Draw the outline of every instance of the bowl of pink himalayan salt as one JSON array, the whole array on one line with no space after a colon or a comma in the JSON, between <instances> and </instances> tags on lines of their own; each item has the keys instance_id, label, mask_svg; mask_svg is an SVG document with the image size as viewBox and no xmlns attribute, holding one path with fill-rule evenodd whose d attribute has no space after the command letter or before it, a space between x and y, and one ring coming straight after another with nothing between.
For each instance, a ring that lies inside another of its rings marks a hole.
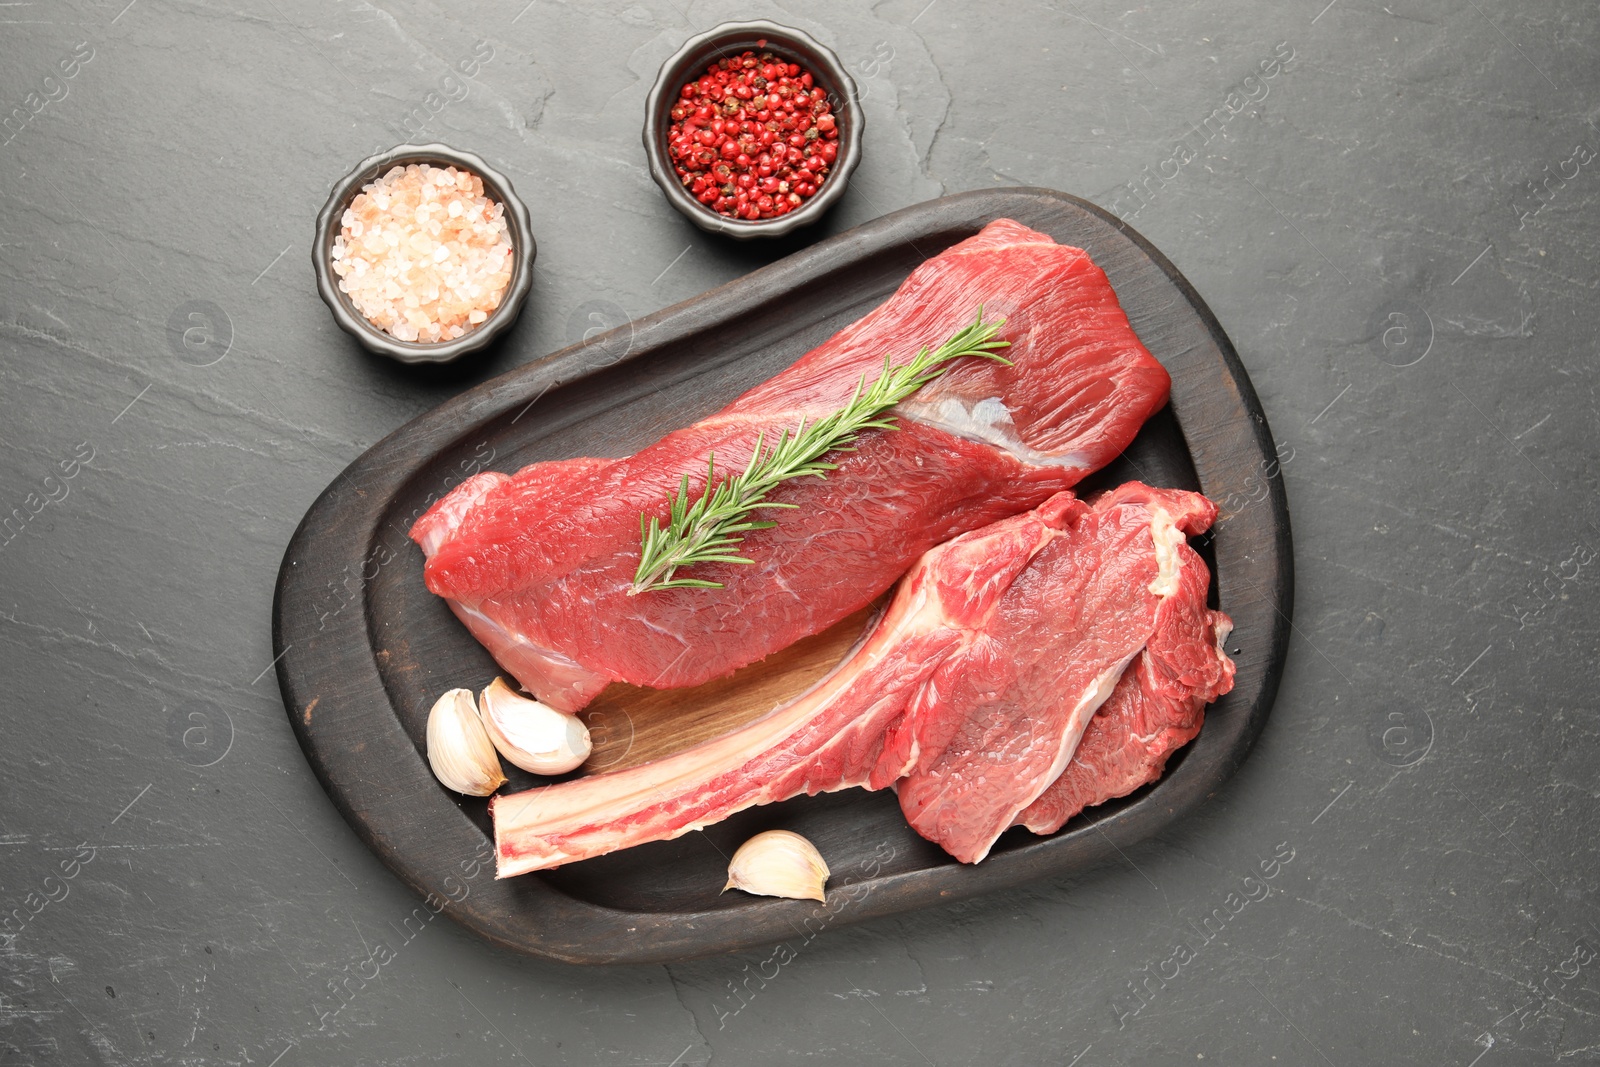
<instances>
[{"instance_id":1,"label":"bowl of pink himalayan salt","mask_svg":"<svg viewBox=\"0 0 1600 1067\"><path fill-rule=\"evenodd\" d=\"M509 180L477 156L439 144L403 145L365 160L336 185L318 217L313 256L319 291L339 326L371 350L408 363L444 363L484 347L516 320L529 290L536 249L527 208L516 195Z\"/></svg>"}]
</instances>

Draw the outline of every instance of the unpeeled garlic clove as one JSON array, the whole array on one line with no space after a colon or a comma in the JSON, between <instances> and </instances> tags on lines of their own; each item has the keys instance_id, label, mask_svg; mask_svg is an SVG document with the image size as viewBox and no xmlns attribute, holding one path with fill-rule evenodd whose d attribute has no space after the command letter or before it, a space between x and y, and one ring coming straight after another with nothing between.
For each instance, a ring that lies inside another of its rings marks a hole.
<instances>
[{"instance_id":1,"label":"unpeeled garlic clove","mask_svg":"<svg viewBox=\"0 0 1600 1067\"><path fill-rule=\"evenodd\" d=\"M507 781L492 743L487 734L470 690L459 688L446 692L431 709L426 731L428 761L436 777L449 788L468 795L488 796Z\"/></svg>"},{"instance_id":2,"label":"unpeeled garlic clove","mask_svg":"<svg viewBox=\"0 0 1600 1067\"><path fill-rule=\"evenodd\" d=\"M825 900L824 887L830 875L828 867L817 849L804 837L791 831L771 830L756 835L740 846L730 861L728 881L723 890L738 889L754 894L796 899Z\"/></svg>"},{"instance_id":3,"label":"unpeeled garlic clove","mask_svg":"<svg viewBox=\"0 0 1600 1067\"><path fill-rule=\"evenodd\" d=\"M515 692L498 677L480 696L483 724L494 745L506 759L524 770L543 775L563 774L578 767L591 754L592 746L587 726L574 715L565 714Z\"/></svg>"}]
</instances>

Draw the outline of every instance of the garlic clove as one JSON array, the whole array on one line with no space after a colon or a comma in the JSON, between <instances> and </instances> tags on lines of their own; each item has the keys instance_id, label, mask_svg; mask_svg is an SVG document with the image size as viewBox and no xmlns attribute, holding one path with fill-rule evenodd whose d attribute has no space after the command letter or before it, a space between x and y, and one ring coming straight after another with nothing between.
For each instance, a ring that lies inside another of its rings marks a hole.
<instances>
[{"instance_id":1,"label":"garlic clove","mask_svg":"<svg viewBox=\"0 0 1600 1067\"><path fill-rule=\"evenodd\" d=\"M804 837L791 831L772 830L755 835L739 847L730 861L728 881L723 890L739 889L752 894L798 899L825 900L824 887L830 875L829 868L816 848Z\"/></svg>"},{"instance_id":2,"label":"garlic clove","mask_svg":"<svg viewBox=\"0 0 1600 1067\"><path fill-rule=\"evenodd\" d=\"M587 726L574 715L565 714L515 692L498 677L480 696L483 724L491 741L504 757L518 767L537 774L556 775L576 769L591 754L592 746Z\"/></svg>"},{"instance_id":3,"label":"garlic clove","mask_svg":"<svg viewBox=\"0 0 1600 1067\"><path fill-rule=\"evenodd\" d=\"M427 726L427 756L435 776L449 788L468 795L488 796L507 781L494 748L485 730L470 689L457 688L446 692L431 709Z\"/></svg>"}]
</instances>

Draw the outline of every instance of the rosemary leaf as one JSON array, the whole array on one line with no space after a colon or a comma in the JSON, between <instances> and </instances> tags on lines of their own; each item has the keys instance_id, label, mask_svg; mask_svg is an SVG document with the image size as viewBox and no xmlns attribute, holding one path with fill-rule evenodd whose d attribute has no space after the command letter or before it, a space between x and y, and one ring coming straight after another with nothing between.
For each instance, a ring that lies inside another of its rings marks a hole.
<instances>
[{"instance_id":1,"label":"rosemary leaf","mask_svg":"<svg viewBox=\"0 0 1600 1067\"><path fill-rule=\"evenodd\" d=\"M641 559L628 595L669 588L722 588L721 583L676 575L679 570L699 564L716 562L749 564L754 561L733 553L747 532L775 527L777 522L750 518L757 508L794 508L798 505L766 501L766 495L784 481L809 476L823 478L838 466L822 458L831 453L849 450L860 433L870 429L894 430L898 424L888 410L948 369L949 363L969 355L1010 363L994 351L1010 344L994 338L1005 319L984 322L981 305L975 320L932 351L924 346L909 363L895 367L886 355L882 373L869 387L863 375L846 406L807 425L803 418L793 431L784 431L769 445L764 434L758 434L752 456L744 471L718 482L714 452L708 457L706 489L692 502L689 498L689 476L685 475L670 502L666 526L657 517L640 515Z\"/></svg>"}]
</instances>

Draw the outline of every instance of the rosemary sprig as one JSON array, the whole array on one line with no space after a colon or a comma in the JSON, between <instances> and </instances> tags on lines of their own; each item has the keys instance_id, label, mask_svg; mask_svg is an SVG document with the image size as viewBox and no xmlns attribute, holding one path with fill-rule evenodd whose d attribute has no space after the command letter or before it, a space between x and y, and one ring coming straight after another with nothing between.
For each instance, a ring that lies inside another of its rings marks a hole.
<instances>
[{"instance_id":1,"label":"rosemary sprig","mask_svg":"<svg viewBox=\"0 0 1600 1067\"><path fill-rule=\"evenodd\" d=\"M979 356L1009 365L1009 361L994 352L1010 343L994 339L1005 319L984 322L981 305L975 321L954 334L933 352L924 346L908 364L893 367L886 355L882 374L869 387L863 374L846 406L808 425L803 418L793 432L783 431L776 443L768 447L759 434L751 460L743 472L717 482L714 453L708 458L707 489L691 503L687 473L670 503L670 517L663 527L658 518L641 515L641 559L628 595L669 588L722 588L720 583L692 577L676 577L676 571L699 563L720 562L748 564L754 561L732 553L748 532L774 527L777 522L750 518L757 508L792 508L798 505L766 501L767 494L785 480L808 476L824 477L838 466L822 458L833 451L848 451L859 434L868 429L895 430L896 419L886 412L918 389L942 374L951 362L966 356Z\"/></svg>"}]
</instances>

